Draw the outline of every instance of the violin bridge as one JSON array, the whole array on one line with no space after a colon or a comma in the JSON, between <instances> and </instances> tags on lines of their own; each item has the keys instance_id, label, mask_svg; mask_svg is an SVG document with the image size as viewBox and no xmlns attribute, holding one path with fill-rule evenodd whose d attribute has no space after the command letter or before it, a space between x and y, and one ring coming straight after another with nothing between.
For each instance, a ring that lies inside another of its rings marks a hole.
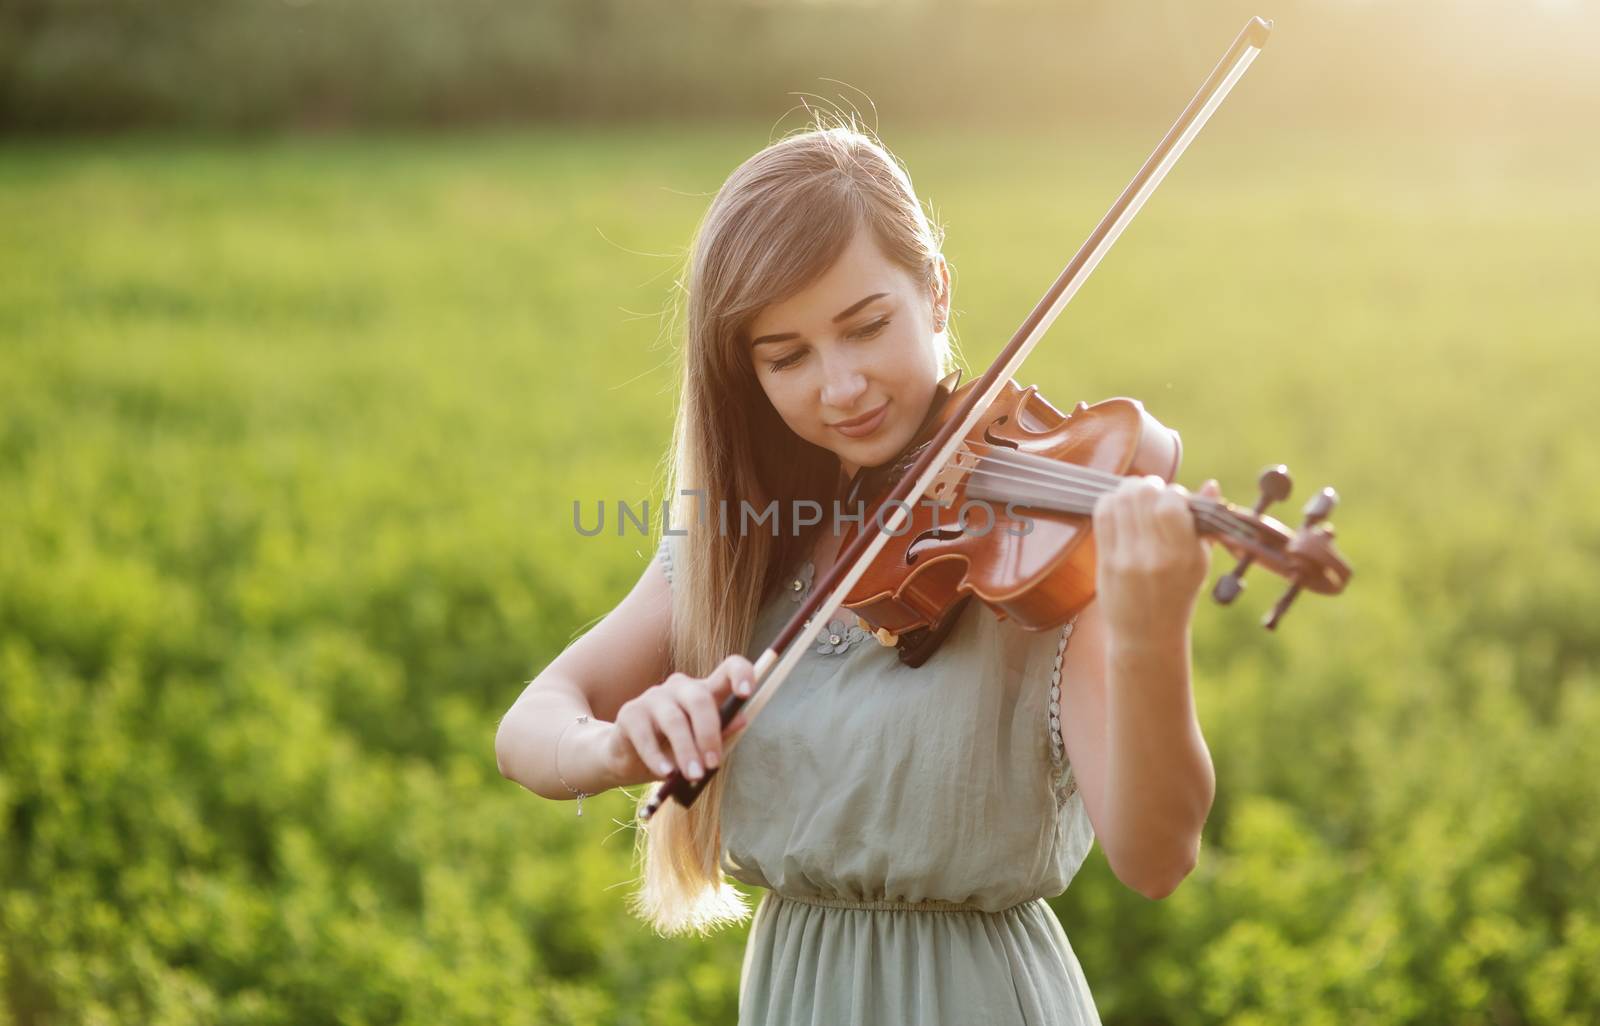
<instances>
[{"instance_id":1,"label":"violin bridge","mask_svg":"<svg viewBox=\"0 0 1600 1026\"><path fill-rule=\"evenodd\" d=\"M976 458L964 443L953 455L951 460L932 481L925 495L947 509L954 504L954 493L960 482L971 468L970 460ZM965 465L960 461L963 456L969 457L969 462Z\"/></svg>"}]
</instances>

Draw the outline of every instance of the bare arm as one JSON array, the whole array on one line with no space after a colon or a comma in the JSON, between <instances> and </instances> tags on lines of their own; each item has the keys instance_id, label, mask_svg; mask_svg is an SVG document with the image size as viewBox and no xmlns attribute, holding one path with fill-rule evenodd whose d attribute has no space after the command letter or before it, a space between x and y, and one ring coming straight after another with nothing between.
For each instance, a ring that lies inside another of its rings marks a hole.
<instances>
[{"instance_id":1,"label":"bare arm","mask_svg":"<svg viewBox=\"0 0 1600 1026\"><path fill-rule=\"evenodd\" d=\"M572 786L591 794L624 784L603 743L623 703L663 680L669 672L668 653L671 620L670 587L659 561L652 559L628 595L602 620L563 651L530 682L501 720L494 745L500 773L543 797L569 800L574 797L556 776L555 746L563 731L561 773ZM593 717L586 724L573 723L582 713Z\"/></svg>"},{"instance_id":2,"label":"bare arm","mask_svg":"<svg viewBox=\"0 0 1600 1026\"><path fill-rule=\"evenodd\" d=\"M1159 899L1171 893L1197 862L1200 832L1209 812L1215 789L1215 776L1190 695L1189 627L1155 636L1116 636L1109 628L1098 600L1080 613L1063 664L1063 739L1098 840L1119 880L1148 898Z\"/></svg>"},{"instance_id":3,"label":"bare arm","mask_svg":"<svg viewBox=\"0 0 1600 1026\"><path fill-rule=\"evenodd\" d=\"M1131 478L1096 505L1094 538L1097 560L1097 597L1080 614L1063 665L1064 740L1093 827L1119 880L1153 900L1171 894L1196 864L1202 830L1215 796L1215 773L1195 711L1191 685L1190 624L1195 599L1209 564L1206 542L1198 541L1181 486L1161 486L1159 480ZM1215 495L1213 481L1200 494Z\"/></svg>"},{"instance_id":4,"label":"bare arm","mask_svg":"<svg viewBox=\"0 0 1600 1026\"><path fill-rule=\"evenodd\" d=\"M713 766L720 760L723 739L718 708L733 686L746 686L754 668L741 656L732 656L708 678L693 678L671 671L670 663L671 587L660 564L652 559L628 595L601 621L563 651L529 683L500 722L495 741L497 764L503 776L548 799L571 800L574 796L556 774L557 743L560 747L560 776L586 795L667 776L676 768L697 779L701 760ZM589 722L575 723L578 715L590 715Z\"/></svg>"}]
</instances>

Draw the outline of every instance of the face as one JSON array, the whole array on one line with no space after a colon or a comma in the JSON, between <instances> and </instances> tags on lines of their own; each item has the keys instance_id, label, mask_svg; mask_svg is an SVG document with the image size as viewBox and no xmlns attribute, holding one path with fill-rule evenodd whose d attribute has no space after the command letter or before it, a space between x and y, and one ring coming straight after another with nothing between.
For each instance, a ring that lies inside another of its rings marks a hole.
<instances>
[{"instance_id":1,"label":"face","mask_svg":"<svg viewBox=\"0 0 1600 1026\"><path fill-rule=\"evenodd\" d=\"M795 434L838 455L846 474L890 461L911 442L927 411L941 375L934 323L943 324L948 314L949 280L946 264L939 258L939 285L923 287L882 252L868 228L861 228L828 271L802 291L784 301L765 307L750 326L750 357L758 380L780 416Z\"/></svg>"}]
</instances>

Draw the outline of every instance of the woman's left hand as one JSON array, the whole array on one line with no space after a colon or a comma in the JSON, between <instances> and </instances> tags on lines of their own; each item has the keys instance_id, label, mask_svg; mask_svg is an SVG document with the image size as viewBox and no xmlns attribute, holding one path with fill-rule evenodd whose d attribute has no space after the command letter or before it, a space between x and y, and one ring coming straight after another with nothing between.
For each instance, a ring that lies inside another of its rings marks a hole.
<instances>
[{"instance_id":1,"label":"woman's left hand","mask_svg":"<svg viewBox=\"0 0 1600 1026\"><path fill-rule=\"evenodd\" d=\"M1113 631L1164 631L1187 627L1199 590L1209 573L1211 537L1200 538L1188 502L1191 493L1182 485L1166 483L1161 477L1150 475L1125 478L1116 489L1099 497L1092 514L1096 552L1097 599L1101 602ZM1214 499L1221 495L1216 480L1210 478L1196 495Z\"/></svg>"}]
</instances>

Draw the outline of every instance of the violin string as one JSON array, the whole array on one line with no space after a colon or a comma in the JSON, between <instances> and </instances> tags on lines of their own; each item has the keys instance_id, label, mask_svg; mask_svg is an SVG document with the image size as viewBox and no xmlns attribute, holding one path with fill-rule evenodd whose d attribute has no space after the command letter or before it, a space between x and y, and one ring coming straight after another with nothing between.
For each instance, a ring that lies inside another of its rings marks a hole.
<instances>
[{"instance_id":1,"label":"violin string","mask_svg":"<svg viewBox=\"0 0 1600 1026\"><path fill-rule=\"evenodd\" d=\"M1087 483L1098 483L1113 488L1128 478L1123 475L1062 461L991 443L975 443L988 450L987 457L1012 466L1023 466L1036 470L1039 474L1064 480L1078 480ZM1196 496L1195 498L1208 503L1215 501Z\"/></svg>"},{"instance_id":2,"label":"violin string","mask_svg":"<svg viewBox=\"0 0 1600 1026\"><path fill-rule=\"evenodd\" d=\"M1119 475L1081 467L1075 473L1070 465L1028 453L1016 453L1016 458L994 455L984 456L973 454L979 462L971 469L993 475L997 479L1039 485L1048 485L1048 479L1075 480L1093 476L1097 484L1089 488L1058 488L1053 495L1069 495L1084 499L1093 499L1109 491L1126 478ZM1227 521L1216 515L1225 513L1227 508L1204 496L1189 496L1196 516L1220 526ZM985 466L986 462L1023 471L1021 476L1000 474ZM1074 512L1093 512L1093 503L1086 503L1085 507ZM956 453L959 460L962 453Z\"/></svg>"},{"instance_id":3,"label":"violin string","mask_svg":"<svg viewBox=\"0 0 1600 1026\"><path fill-rule=\"evenodd\" d=\"M1012 475L1000 473L989 467L981 465L974 469L969 482L969 493L978 498L1011 498L1024 504L1028 498L1035 498L1069 507L1065 511L1087 515L1092 513L1093 503L1083 490L1054 485L1034 477ZM1252 540L1253 535L1217 511L1193 504L1189 507L1196 520L1216 533L1245 542ZM987 481L1008 481L1031 487L1035 492L1031 495L1017 495L996 487L987 495L982 485Z\"/></svg>"},{"instance_id":4,"label":"violin string","mask_svg":"<svg viewBox=\"0 0 1600 1026\"><path fill-rule=\"evenodd\" d=\"M1126 479L1124 475L1051 459L990 443L969 441L966 448L954 454L959 468L961 455L969 455L978 461L990 461L998 466L1022 470L1025 476L1004 475L990 468L982 468L981 472L998 480L1008 480L1050 490L1051 496L1059 501L1073 500L1079 507L1068 512L1092 513L1093 499L1113 489ZM1235 521L1225 505L1201 496L1191 496L1191 509L1198 520L1218 533L1228 535L1242 542L1253 542L1255 533ZM1051 479L1070 483L1066 485L1051 485ZM980 446L987 454L976 451Z\"/></svg>"},{"instance_id":5,"label":"violin string","mask_svg":"<svg viewBox=\"0 0 1600 1026\"><path fill-rule=\"evenodd\" d=\"M1124 480L1123 476L1097 471L1088 474L1071 472L1064 464L1059 470L1036 465L1022 460L972 453L977 463L967 468L971 473L1000 481L1010 481L1042 490L1042 498L1053 498L1073 507L1065 511L1083 514L1092 513L1095 498L1113 489L1114 483ZM1252 540L1253 534L1229 520L1218 503L1203 497L1191 496L1191 509L1198 521L1219 533L1244 541ZM1054 484L1050 479L1079 480L1092 477L1096 483L1088 488ZM1001 473L986 464L1023 471L1021 475ZM958 452L957 467L962 466Z\"/></svg>"},{"instance_id":6,"label":"violin string","mask_svg":"<svg viewBox=\"0 0 1600 1026\"><path fill-rule=\"evenodd\" d=\"M1069 464L992 445L989 456L974 454L980 460L990 460L998 465L1022 470L1026 477L1008 477L987 469L983 470L999 479L1044 486L1050 478L1065 480L1085 480L1095 482L1087 491L1079 489L1054 490L1057 497L1070 495L1083 501L1109 491L1126 478L1120 475L1086 468L1074 468ZM1208 526L1242 540L1253 538L1253 532L1234 523L1226 506L1201 496L1191 496L1191 507L1197 519ZM1087 502L1087 507L1071 511L1086 513L1092 512L1092 502ZM993 455L1003 451L1007 456Z\"/></svg>"},{"instance_id":7,"label":"violin string","mask_svg":"<svg viewBox=\"0 0 1600 1026\"><path fill-rule=\"evenodd\" d=\"M1018 464L1025 459L1039 461L1041 473L1065 479L1076 479L1084 482L1115 486L1125 479L1123 475L1045 457L990 443L968 441L968 449L957 452L972 451L976 455L986 455L996 459L1015 457ZM987 453L978 453L974 447L982 447Z\"/></svg>"},{"instance_id":8,"label":"violin string","mask_svg":"<svg viewBox=\"0 0 1600 1026\"><path fill-rule=\"evenodd\" d=\"M1037 498L1046 502L1054 500L1067 508L1061 511L1086 515L1092 512L1092 506L1087 503L1082 491L1050 485L1037 479L999 473L987 467L974 469L968 492L978 498L1009 498L1026 506L1028 498ZM1198 521L1219 534L1224 534L1242 541L1250 541L1251 535L1230 522L1202 509L1190 508ZM988 493L982 486L985 481L1010 481L1033 487L1038 492L1036 496L1013 493L997 488Z\"/></svg>"},{"instance_id":9,"label":"violin string","mask_svg":"<svg viewBox=\"0 0 1600 1026\"><path fill-rule=\"evenodd\" d=\"M1092 514L1096 500L1105 491L1057 484L1032 473L1029 467L1021 474L1003 473L1004 463L981 460L970 464L958 463L957 465L969 471L969 494L975 491L974 486L989 482L1009 482L1029 486L1042 493L1042 497L1058 501L1067 507L1062 511L1087 515ZM1002 497L1005 493L999 488L993 490L996 494L974 495L978 498ZM1018 501L1032 496L1016 495Z\"/></svg>"},{"instance_id":10,"label":"violin string","mask_svg":"<svg viewBox=\"0 0 1600 1026\"><path fill-rule=\"evenodd\" d=\"M1030 463L997 455L965 454L958 452L956 458L958 467L964 465L960 462L962 455L969 455L972 461L966 468L975 471L993 472L991 467L999 467L1021 471L1021 476L995 475L1018 481L1032 481L1048 485L1058 481L1066 482L1061 489L1061 494L1069 493L1085 500L1087 504L1081 512L1092 512L1093 500L1114 489L1115 485L1109 481L1091 480L1064 468L1060 471L1038 467Z\"/></svg>"},{"instance_id":11,"label":"violin string","mask_svg":"<svg viewBox=\"0 0 1600 1026\"><path fill-rule=\"evenodd\" d=\"M1038 483L1043 483L1049 479L1094 481L1097 485L1088 489L1074 489L1075 494L1095 497L1113 489L1126 478L1120 475L1079 466L996 446L988 446L991 450L989 455L973 454L980 463L986 461L1034 475ZM1207 497L1192 494L1191 499L1197 515L1226 512L1226 507ZM1014 480L1033 480L1028 478L1010 478ZM963 453L959 452L955 455L958 460Z\"/></svg>"}]
</instances>

